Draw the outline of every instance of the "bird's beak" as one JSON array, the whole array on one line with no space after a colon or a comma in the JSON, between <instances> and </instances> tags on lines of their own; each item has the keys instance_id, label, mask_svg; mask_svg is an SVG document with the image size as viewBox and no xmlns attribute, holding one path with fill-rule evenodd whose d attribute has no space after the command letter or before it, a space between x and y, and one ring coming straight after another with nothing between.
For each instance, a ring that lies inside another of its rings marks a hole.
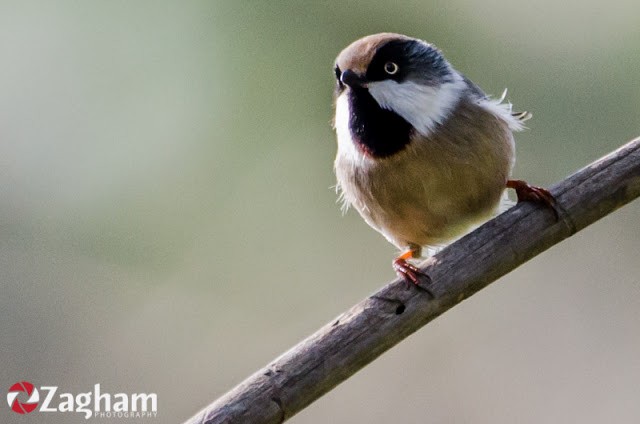
<instances>
[{"instance_id":1,"label":"bird's beak","mask_svg":"<svg viewBox=\"0 0 640 424\"><path fill-rule=\"evenodd\" d=\"M367 81L365 77L354 72L350 70L346 70L341 73L340 80L343 84L353 88L357 87L361 87L366 88L367 86Z\"/></svg>"}]
</instances>

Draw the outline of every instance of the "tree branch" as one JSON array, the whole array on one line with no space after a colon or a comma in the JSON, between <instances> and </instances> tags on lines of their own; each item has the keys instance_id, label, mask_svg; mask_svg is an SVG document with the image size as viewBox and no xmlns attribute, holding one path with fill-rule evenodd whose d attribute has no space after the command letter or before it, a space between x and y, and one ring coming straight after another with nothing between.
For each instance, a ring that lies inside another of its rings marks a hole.
<instances>
[{"instance_id":1,"label":"tree branch","mask_svg":"<svg viewBox=\"0 0 640 424\"><path fill-rule=\"evenodd\" d=\"M639 137L555 185L550 190L557 200L560 219L555 222L553 213L547 208L529 203L522 203L497 217L422 263L420 268L434 280L429 289L434 297L425 291L407 287L403 281L396 280L354 306L309 337L251 376L189 420L187 424L240 423L280 423L291 417L408 336L447 310L538 254L636 198L640 195L640 139Z\"/></svg>"}]
</instances>

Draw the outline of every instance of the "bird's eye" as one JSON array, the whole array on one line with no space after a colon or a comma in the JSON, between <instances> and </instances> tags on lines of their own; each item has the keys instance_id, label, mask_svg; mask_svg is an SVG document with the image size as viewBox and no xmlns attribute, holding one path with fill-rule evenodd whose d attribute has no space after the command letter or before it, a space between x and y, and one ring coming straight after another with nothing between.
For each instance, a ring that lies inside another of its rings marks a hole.
<instances>
[{"instance_id":1,"label":"bird's eye","mask_svg":"<svg viewBox=\"0 0 640 424\"><path fill-rule=\"evenodd\" d=\"M386 62L384 66L384 70L387 74L392 75L396 74L398 72L399 68L397 64L393 62Z\"/></svg>"},{"instance_id":2,"label":"bird's eye","mask_svg":"<svg viewBox=\"0 0 640 424\"><path fill-rule=\"evenodd\" d=\"M341 80L342 72L340 68L336 65L334 69L336 81L336 93L339 94L344 89L344 85Z\"/></svg>"}]
</instances>

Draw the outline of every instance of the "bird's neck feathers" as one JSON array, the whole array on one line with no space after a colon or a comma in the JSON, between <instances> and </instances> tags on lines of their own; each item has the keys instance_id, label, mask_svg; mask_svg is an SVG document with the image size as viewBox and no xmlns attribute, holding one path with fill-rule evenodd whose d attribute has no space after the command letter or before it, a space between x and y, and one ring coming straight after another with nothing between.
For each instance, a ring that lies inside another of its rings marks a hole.
<instances>
[{"instance_id":1,"label":"bird's neck feathers","mask_svg":"<svg viewBox=\"0 0 640 424\"><path fill-rule=\"evenodd\" d=\"M466 86L462 77L456 74L450 81L433 86L409 82L398 83L390 80L384 81L370 82L367 88L349 88L337 97L335 125L338 135L339 149L341 153L358 161L374 158L389 157L402 150L409 144L416 132L425 137L431 135L453 112L459 101Z\"/></svg>"},{"instance_id":2,"label":"bird's neck feathers","mask_svg":"<svg viewBox=\"0 0 640 424\"><path fill-rule=\"evenodd\" d=\"M396 112L382 108L366 88L351 88L339 96L336 107L336 127L340 139L341 132L348 134L349 138L349 143L353 144L359 153L367 157L381 158L390 156L400 151L410 142L413 129L412 125ZM341 131L341 127L346 124L346 131Z\"/></svg>"},{"instance_id":3,"label":"bird's neck feathers","mask_svg":"<svg viewBox=\"0 0 640 424\"><path fill-rule=\"evenodd\" d=\"M521 120L512 116L510 103L503 103L504 97L497 99L490 99L480 91L473 91L461 75L456 72L449 81L433 86L407 81L399 83L392 80L369 82L368 89L360 88L346 90L337 98L335 126L338 134L339 151L356 162L365 161L369 158L382 158L389 157L402 150L418 135L424 138L431 138L439 131L439 127L455 114L462 103L475 105L507 124L509 130L516 131L524 128Z\"/></svg>"}]
</instances>

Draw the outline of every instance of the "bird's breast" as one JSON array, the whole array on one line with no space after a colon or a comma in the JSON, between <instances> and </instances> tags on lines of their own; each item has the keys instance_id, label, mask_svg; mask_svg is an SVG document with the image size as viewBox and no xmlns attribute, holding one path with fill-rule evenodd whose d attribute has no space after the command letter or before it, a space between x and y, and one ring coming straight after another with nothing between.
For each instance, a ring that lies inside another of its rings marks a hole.
<instances>
[{"instance_id":1,"label":"bird's breast","mask_svg":"<svg viewBox=\"0 0 640 424\"><path fill-rule=\"evenodd\" d=\"M346 104L346 109L348 118L347 123L350 136L352 140L363 153L375 158L382 158L390 156L404 149L409 142L413 128L411 124L393 111L381 108L377 101L371 95L367 89L358 87L348 89L341 96Z\"/></svg>"},{"instance_id":2,"label":"bird's breast","mask_svg":"<svg viewBox=\"0 0 640 424\"><path fill-rule=\"evenodd\" d=\"M382 233L393 243L401 247L409 243L422 245L442 243L458 234L471 224L485 218L495 211L500 201L513 161L513 137L507 125L481 109L476 111L473 106L463 105L429 137L411 134L402 149L391 155L382 158L369 156L360 149L350 127L350 122L343 117L353 116L353 112L348 110L351 104L344 96L336 104L336 129L338 137L338 152L335 164L336 175L346 202L354 206L368 223ZM340 109L350 111L340 118Z\"/></svg>"}]
</instances>

